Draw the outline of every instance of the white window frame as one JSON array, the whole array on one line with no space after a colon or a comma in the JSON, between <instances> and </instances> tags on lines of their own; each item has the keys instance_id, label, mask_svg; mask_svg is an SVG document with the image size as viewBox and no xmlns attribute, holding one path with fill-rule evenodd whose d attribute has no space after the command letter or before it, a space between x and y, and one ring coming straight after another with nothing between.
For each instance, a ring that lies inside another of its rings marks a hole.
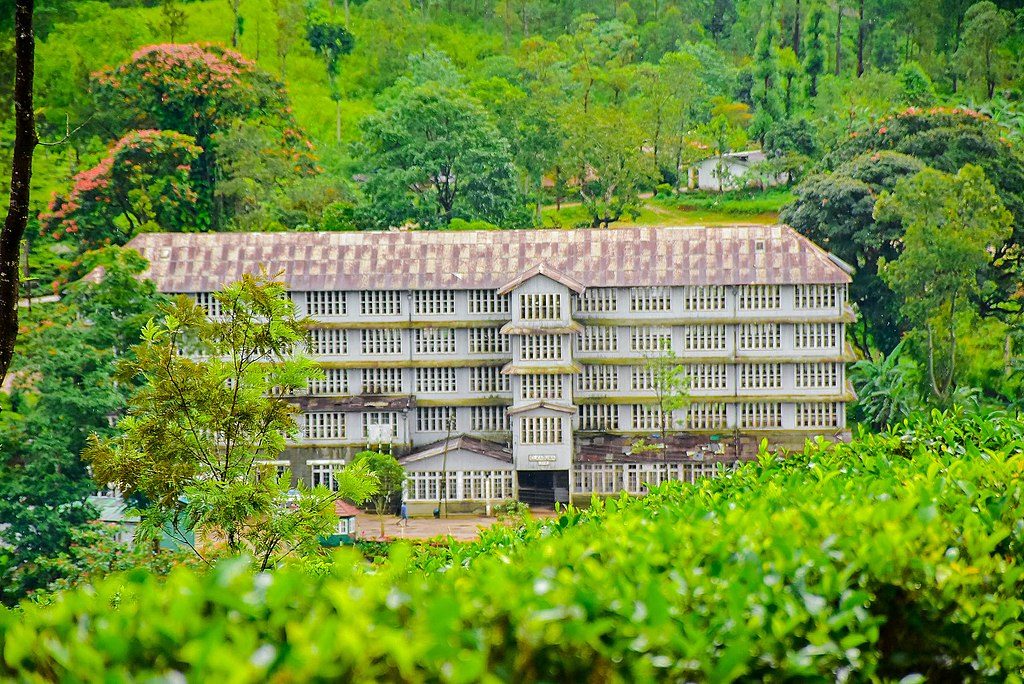
<instances>
[{"instance_id":1,"label":"white window frame","mask_svg":"<svg viewBox=\"0 0 1024 684\"><path fill-rule=\"evenodd\" d=\"M347 315L347 292L334 290L316 290L305 292L305 311L307 316L314 317L338 317Z\"/></svg>"},{"instance_id":2,"label":"white window frame","mask_svg":"<svg viewBox=\"0 0 1024 684\"><path fill-rule=\"evenodd\" d=\"M672 288L661 286L647 286L630 288L630 312L669 312L672 308Z\"/></svg>"},{"instance_id":3,"label":"white window frame","mask_svg":"<svg viewBox=\"0 0 1024 684\"><path fill-rule=\"evenodd\" d=\"M399 290L365 290L360 292L360 315L365 316L394 316L402 314L404 292Z\"/></svg>"},{"instance_id":4,"label":"white window frame","mask_svg":"<svg viewBox=\"0 0 1024 684\"><path fill-rule=\"evenodd\" d=\"M333 356L344 355L348 353L348 330L332 328L310 328L308 332L307 350L310 355Z\"/></svg>"}]
</instances>

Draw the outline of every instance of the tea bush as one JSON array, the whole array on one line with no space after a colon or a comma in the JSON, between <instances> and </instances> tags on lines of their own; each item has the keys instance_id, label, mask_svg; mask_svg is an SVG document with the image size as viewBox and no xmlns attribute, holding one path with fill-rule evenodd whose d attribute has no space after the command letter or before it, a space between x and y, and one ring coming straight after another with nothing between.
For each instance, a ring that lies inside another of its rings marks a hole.
<instances>
[{"instance_id":1,"label":"tea bush","mask_svg":"<svg viewBox=\"0 0 1024 684\"><path fill-rule=\"evenodd\" d=\"M1015 417L935 413L884 435L865 436L850 445L812 444L782 460L769 457L714 479L662 486L645 498L597 502L589 511L570 510L551 521L493 529L475 543L411 547L398 543L384 564L368 565L351 549L341 549L326 577L312 577L294 566L254 575L242 561L225 562L206 575L176 569L163 583L141 569L56 596L53 604L0 613L1 676L27 680L102 680L169 678L237 682L326 680L447 681L855 680L938 679L1020 681L1024 658L1024 491L1024 429Z\"/></svg>"}]
</instances>

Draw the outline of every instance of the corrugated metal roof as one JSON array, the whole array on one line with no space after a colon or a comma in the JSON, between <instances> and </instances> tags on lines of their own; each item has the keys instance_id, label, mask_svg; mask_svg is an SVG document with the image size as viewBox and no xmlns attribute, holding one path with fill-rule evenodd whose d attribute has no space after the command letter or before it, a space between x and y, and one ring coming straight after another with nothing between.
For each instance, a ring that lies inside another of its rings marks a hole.
<instances>
[{"instance_id":1,"label":"corrugated metal roof","mask_svg":"<svg viewBox=\"0 0 1024 684\"><path fill-rule=\"evenodd\" d=\"M284 278L294 290L442 289L497 289L530 270L542 265L590 287L835 283L849 282L849 276L830 259L826 252L786 225L750 225L717 227L631 227L612 229L540 230L256 233L151 233L138 235L129 244L150 261L148 275L163 292L213 291L265 266L271 273L283 272Z\"/></svg>"}]
</instances>

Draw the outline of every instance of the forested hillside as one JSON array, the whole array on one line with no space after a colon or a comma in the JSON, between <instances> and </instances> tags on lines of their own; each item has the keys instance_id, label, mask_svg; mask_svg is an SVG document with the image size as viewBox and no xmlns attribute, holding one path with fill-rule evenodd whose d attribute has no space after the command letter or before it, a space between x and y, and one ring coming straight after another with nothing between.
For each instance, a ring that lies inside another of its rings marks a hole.
<instances>
[{"instance_id":1,"label":"forested hillside","mask_svg":"<svg viewBox=\"0 0 1024 684\"><path fill-rule=\"evenodd\" d=\"M44 0L39 12L38 87L41 130L50 141L75 131L63 145L41 149L36 164L35 206L44 211L54 192L78 204L73 178L98 178L129 163L125 155L141 155L140 174L114 183L121 201L99 221L119 229L118 242L133 230L288 229L447 225L454 218L511 227L539 223L531 208L543 203L581 203L582 209L550 218L560 224L613 222L640 210L637 194L685 188L688 165L712 153L764 146L773 156L763 174L787 172L794 181L836 143L898 108L951 103L971 105L1015 125L1020 36L1015 4L948 0L708 0L570 3L528 0L493 3L314 0L116 0L110 3ZM142 151L131 152L133 130L175 131L191 139L141 140ZM193 193L201 211L153 213L159 199L188 204ZM45 233L75 227L44 221ZM195 112L184 105L202 98L207 109ZM172 48L185 43L221 45L214 48ZM175 177L174 167L191 166L186 178ZM218 69L225 81L209 80L208 68ZM77 213L88 221L97 212L86 206Z\"/></svg>"},{"instance_id":2,"label":"forested hillside","mask_svg":"<svg viewBox=\"0 0 1024 684\"><path fill-rule=\"evenodd\" d=\"M849 295L858 315L847 336L860 359L848 374L859 396L849 420L876 432L934 408L979 411L1021 408L1024 277L1024 83L1024 3L1019 0L565 0L108 0L36 0L36 113L39 136L24 257L19 347L0 401L0 589L0 601L9 603L78 577L95 560L86 499L98 487L79 455L93 438L118 439L125 431L116 425L146 373L118 377L115 370L175 331L183 316L165 317L168 301L137 276L146 268L138 254L119 248L140 232L508 229L598 227L637 223L716 225L747 221L788 223L855 269ZM0 175L8 179L13 134L13 2L0 0ZM752 151L765 154L732 188L699 189L693 170L710 159L718 184L727 154ZM284 309L284 285L274 284L272 297L256 288L253 299ZM226 387L224 378L195 367L199 387ZM250 394L261 402L283 385L269 380ZM192 305L191 323L208 332L216 326ZM299 345L298 324L289 329L288 345ZM102 266L102 283L82 278ZM153 561L116 558L127 566ZM273 320L261 309L250 320Z\"/></svg>"}]
</instances>

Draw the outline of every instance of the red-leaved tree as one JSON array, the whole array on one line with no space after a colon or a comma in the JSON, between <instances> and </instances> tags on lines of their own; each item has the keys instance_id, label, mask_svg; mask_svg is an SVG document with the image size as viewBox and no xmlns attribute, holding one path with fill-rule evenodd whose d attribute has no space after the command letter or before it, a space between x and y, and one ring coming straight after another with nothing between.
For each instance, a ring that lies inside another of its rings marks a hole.
<instances>
[{"instance_id":1,"label":"red-leaved tree","mask_svg":"<svg viewBox=\"0 0 1024 684\"><path fill-rule=\"evenodd\" d=\"M76 175L70 192L66 196L54 195L48 210L40 215L41 232L50 234L54 239L73 238L83 250L113 244L123 244L139 231L187 229L195 224L197 196L191 177L192 165L204 152L190 136L172 131L136 130L125 135L112 146L107 155L95 166Z\"/></svg>"}]
</instances>

